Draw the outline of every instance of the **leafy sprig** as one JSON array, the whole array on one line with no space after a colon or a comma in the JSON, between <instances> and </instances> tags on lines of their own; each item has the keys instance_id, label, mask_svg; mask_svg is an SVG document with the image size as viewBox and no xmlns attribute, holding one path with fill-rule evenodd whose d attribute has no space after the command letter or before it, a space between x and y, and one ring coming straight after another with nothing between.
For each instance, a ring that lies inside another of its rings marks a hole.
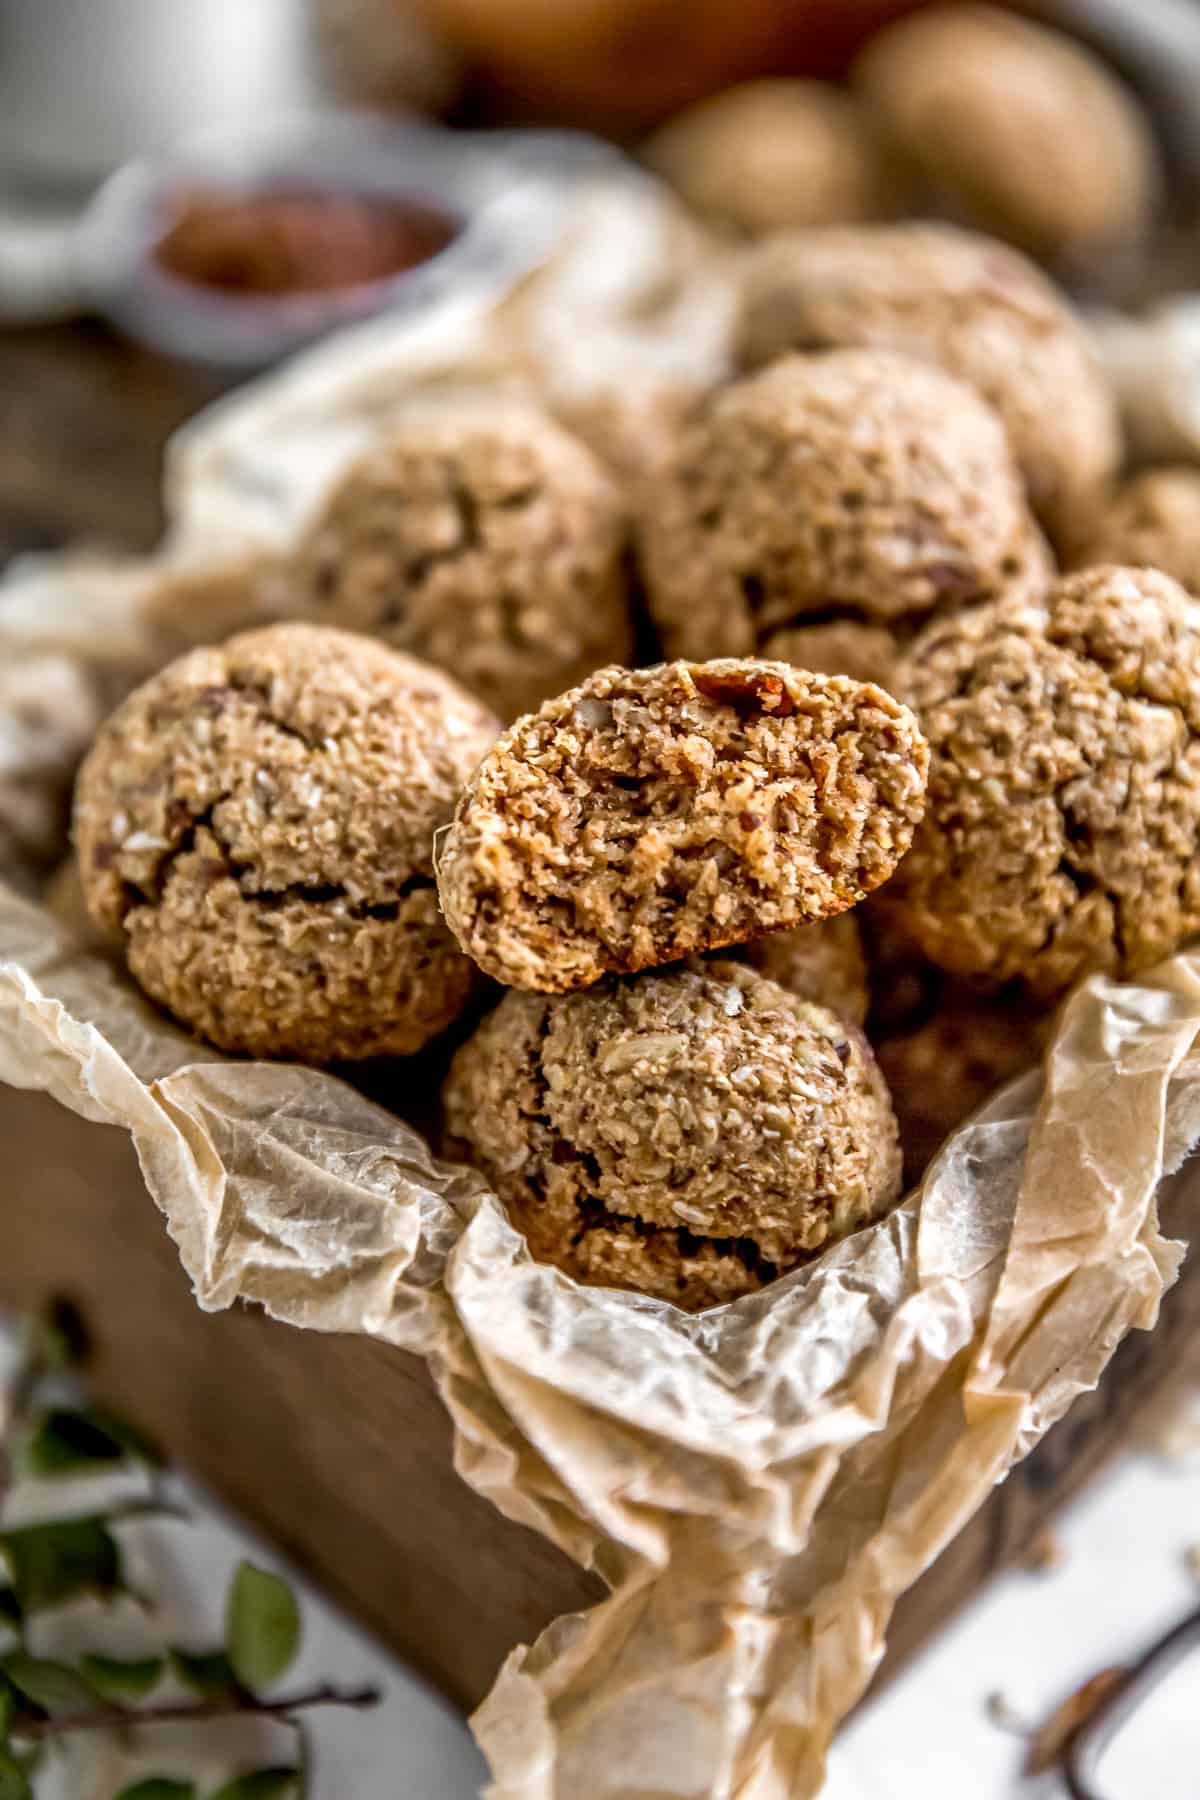
<instances>
[{"instance_id":1,"label":"leafy sprig","mask_svg":"<svg viewBox=\"0 0 1200 1800\"><path fill-rule=\"evenodd\" d=\"M0 1732L0 1800L34 1800L37 1761L45 1745L82 1733L254 1716L278 1720L293 1731L295 1764L263 1766L239 1774L203 1797L192 1781L165 1774L141 1778L113 1800L302 1800L307 1788L308 1750L302 1715L322 1706L367 1708L380 1698L373 1687L343 1690L324 1683L283 1697L269 1693L294 1664L303 1631L295 1595L283 1577L243 1560L234 1573L227 1596L224 1644L197 1649L173 1645L131 1660L92 1650L71 1661L32 1655L25 1632L30 1618L86 1596L141 1599L128 1584L115 1525L134 1517L183 1515L165 1499L160 1487L165 1458L152 1440L118 1413L63 1393L64 1379L86 1353L87 1335L74 1309L58 1301L25 1326L22 1356L0 1399L0 1519L12 1483L19 1478L49 1483L140 1469L148 1482L145 1496L83 1513L0 1528L0 1646ZM154 1694L169 1677L193 1698L156 1700Z\"/></svg>"}]
</instances>

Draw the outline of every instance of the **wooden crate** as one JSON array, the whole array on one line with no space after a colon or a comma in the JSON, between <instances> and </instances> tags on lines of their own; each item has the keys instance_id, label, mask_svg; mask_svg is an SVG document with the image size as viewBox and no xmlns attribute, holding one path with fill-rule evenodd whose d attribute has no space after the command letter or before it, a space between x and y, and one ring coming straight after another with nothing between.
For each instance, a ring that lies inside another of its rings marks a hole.
<instances>
[{"instance_id":1,"label":"wooden crate","mask_svg":"<svg viewBox=\"0 0 1200 1800\"><path fill-rule=\"evenodd\" d=\"M96 1337L94 1380L99 1392L143 1422L228 1503L277 1541L343 1605L460 1703L470 1708L486 1691L503 1656L556 1615L598 1599L601 1586L534 1533L506 1521L454 1474L448 1421L422 1363L403 1352L359 1338L322 1336L281 1326L246 1308L209 1316L198 1311L124 1133L83 1122L46 1098L0 1088L0 1136L9 1191L0 1213L0 1304L18 1307L59 1291L77 1298ZM1126 1438L1132 1419L1186 1362L1186 1349L1200 1338L1200 1259L1186 1264L1156 1332L1127 1338L1096 1394L1085 1397L1001 1487L898 1608L882 1677L930 1636L996 1569L1020 1554L1055 1512ZM1199 1167L1176 1179L1164 1204L1164 1226L1183 1235L1200 1217Z\"/></svg>"}]
</instances>

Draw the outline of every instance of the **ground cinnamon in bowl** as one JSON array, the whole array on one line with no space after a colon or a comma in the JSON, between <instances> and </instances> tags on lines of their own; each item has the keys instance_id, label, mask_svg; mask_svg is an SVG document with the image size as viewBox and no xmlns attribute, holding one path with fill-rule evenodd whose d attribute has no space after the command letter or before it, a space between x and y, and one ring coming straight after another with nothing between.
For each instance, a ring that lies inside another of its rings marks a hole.
<instances>
[{"instance_id":1,"label":"ground cinnamon in bowl","mask_svg":"<svg viewBox=\"0 0 1200 1800\"><path fill-rule=\"evenodd\" d=\"M458 223L445 213L415 199L375 196L295 186L252 193L200 186L180 189L168 203L165 227L154 248L154 261L170 275L198 286L241 296L279 296L356 287L392 278L427 261L445 249L459 231Z\"/></svg>"}]
</instances>

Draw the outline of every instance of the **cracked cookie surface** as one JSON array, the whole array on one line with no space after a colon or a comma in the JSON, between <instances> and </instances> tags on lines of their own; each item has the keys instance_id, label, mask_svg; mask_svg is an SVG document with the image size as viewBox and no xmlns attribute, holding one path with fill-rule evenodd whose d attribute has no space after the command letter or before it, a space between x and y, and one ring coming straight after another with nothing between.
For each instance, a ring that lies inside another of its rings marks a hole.
<instances>
[{"instance_id":1,"label":"cracked cookie surface","mask_svg":"<svg viewBox=\"0 0 1200 1800\"><path fill-rule=\"evenodd\" d=\"M557 993L584 986L607 973L629 973L843 912L889 877L909 843L922 810L927 753L913 714L879 688L765 662L726 660L703 664L674 663L641 670L605 669L509 729L484 758L465 790L439 851L439 889L445 917L463 949L490 975L512 986Z\"/></svg>"},{"instance_id":2,"label":"cracked cookie surface","mask_svg":"<svg viewBox=\"0 0 1200 1800\"><path fill-rule=\"evenodd\" d=\"M1051 997L1093 970L1129 976L1171 952L1200 926L1200 608L1176 583L1155 571L1103 566L1063 578L1041 608L988 608L931 626L917 641L899 679L931 742L928 808L889 895L889 914L935 964L997 983L1020 977L1041 997Z\"/></svg>"},{"instance_id":3,"label":"cracked cookie surface","mask_svg":"<svg viewBox=\"0 0 1200 1800\"><path fill-rule=\"evenodd\" d=\"M121 937L130 971L149 994L222 1050L319 1062L412 1052L452 1020L467 999L473 973L439 917L432 861L433 834L448 819L462 784L499 729L491 715L438 671L348 632L295 624L265 628L183 656L135 691L104 724L79 774L73 831L87 908L100 927Z\"/></svg>"},{"instance_id":4,"label":"cracked cookie surface","mask_svg":"<svg viewBox=\"0 0 1200 1800\"><path fill-rule=\"evenodd\" d=\"M878 627L938 610L968 606L1003 593L1037 593L1047 578L1046 551L1029 512L1001 422L975 392L933 366L888 351L852 349L808 356L792 355L720 391L683 435L671 466L645 485L638 505L641 558L650 610L668 654L698 658L764 654L786 631L848 617ZM887 654L882 640L874 640L872 653Z\"/></svg>"},{"instance_id":5,"label":"cracked cookie surface","mask_svg":"<svg viewBox=\"0 0 1200 1800\"><path fill-rule=\"evenodd\" d=\"M786 352L863 346L902 353L942 368L980 393L1003 420L1034 511L1061 542L1088 529L1119 466L1122 450L1116 406L1084 327L1055 286L1025 256L991 239L942 224L916 223L781 234L751 251L745 263L735 350L743 368L758 369Z\"/></svg>"},{"instance_id":6,"label":"cracked cookie surface","mask_svg":"<svg viewBox=\"0 0 1200 1800\"><path fill-rule=\"evenodd\" d=\"M551 997L510 992L455 1055L442 1095L450 1147L487 1175L536 1259L551 1262L583 1282L634 1288L694 1310L748 1293L884 1212L899 1194L900 1162L896 1125L887 1090L866 1042L855 1028L739 963L697 962L631 980L610 979L577 995Z\"/></svg>"},{"instance_id":7,"label":"cracked cookie surface","mask_svg":"<svg viewBox=\"0 0 1200 1800\"><path fill-rule=\"evenodd\" d=\"M449 671L503 718L514 718L607 662L628 660L633 648L625 562L626 522L618 487L585 445L537 409L509 401L416 412L357 460L333 492L302 544L293 569L306 612L329 623L369 633Z\"/></svg>"}]
</instances>

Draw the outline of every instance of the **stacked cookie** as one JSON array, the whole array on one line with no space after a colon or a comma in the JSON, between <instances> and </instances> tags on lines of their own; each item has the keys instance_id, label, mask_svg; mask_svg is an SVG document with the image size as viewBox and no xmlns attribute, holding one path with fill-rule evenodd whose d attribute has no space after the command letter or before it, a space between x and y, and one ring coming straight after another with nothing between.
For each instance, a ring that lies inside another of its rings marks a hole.
<instances>
[{"instance_id":1,"label":"stacked cookie","mask_svg":"<svg viewBox=\"0 0 1200 1800\"><path fill-rule=\"evenodd\" d=\"M439 852L439 889L448 925L472 959L511 990L454 1059L443 1094L452 1145L486 1173L537 1254L582 1279L634 1287L686 1306L712 1305L751 1290L881 1213L899 1194L898 1132L886 1087L861 1029L861 962L848 910L891 876L922 814L927 751L913 715L879 688L767 661L726 659L603 671L503 734L469 782ZM712 955L749 943L750 962Z\"/></svg>"}]
</instances>

